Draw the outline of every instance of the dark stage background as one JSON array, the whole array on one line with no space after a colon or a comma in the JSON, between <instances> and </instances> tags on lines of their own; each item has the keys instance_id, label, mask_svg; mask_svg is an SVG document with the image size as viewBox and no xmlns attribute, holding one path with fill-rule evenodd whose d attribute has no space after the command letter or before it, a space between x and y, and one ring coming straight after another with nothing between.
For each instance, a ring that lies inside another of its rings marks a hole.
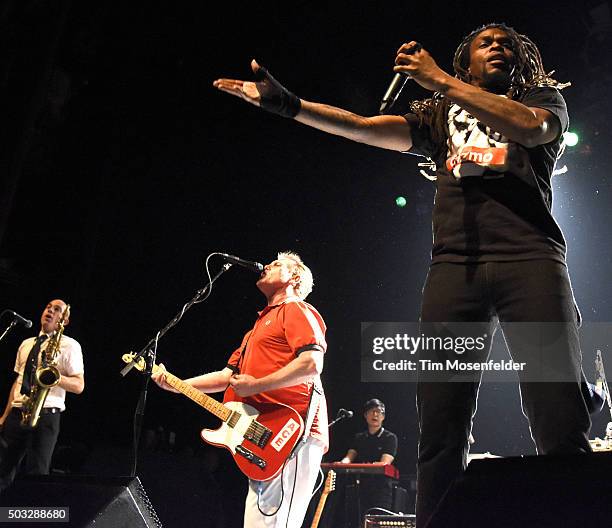
<instances>
[{"instance_id":1,"label":"dark stage background","mask_svg":"<svg viewBox=\"0 0 612 528\"><path fill-rule=\"evenodd\" d=\"M582 140L558 162L568 173L555 177L555 211L569 244L569 264L577 299L586 321L611 321L611 250L609 239L611 217L609 104L611 32L609 2L460 2L449 3L363 2L216 3L180 2L176 3L6 0L0 11L1 168L0 251L0 308L10 308L37 321L47 300L59 297L73 304L73 317L67 333L82 342L86 364L86 391L79 397L69 396L55 466L59 471L128 474L132 419L141 378L134 372L122 380L120 355L143 346L205 282L204 259L211 252L220 250L267 263L280 249L298 251L315 274L315 290L309 299L327 319L329 348L323 377L332 416L340 406L356 410L356 417L335 427L328 460L340 459L352 434L361 428L360 408L366 399L377 396L387 402L387 426L401 438L397 464L407 479L414 473L417 434L413 384L359 382L360 321L416 321L430 250L433 185L419 175L416 157L374 149L321 133L264 112L211 87L217 77L250 78L249 62L254 57L300 97L340 106L364 115L374 115L390 79L396 50L403 41L419 40L447 72L459 39L483 22L504 21L530 36L540 47L546 68L574 85L564 91L573 125ZM190 501L191 471L202 476L202 490L214 489L219 526L236 526L241 515L245 484L227 454L202 445L198 430L216 423L186 399L151 387L145 421L142 474L145 487L156 488L154 504L168 526L187 525L173 518L172 505ZM233 268L217 282L208 302L195 306L160 343L158 358L181 377L221 368L264 303L249 271ZM486 384L481 391L473 451L509 455L534 452L514 384ZM20 327L0 344L0 395L8 393L16 347L29 333ZM396 108L405 112L409 100L427 93L410 83ZM603 436L607 415L595 419L593 435ZM584 350L585 370L591 374L595 350ZM408 201L402 209L394 204L400 194Z\"/></svg>"}]
</instances>

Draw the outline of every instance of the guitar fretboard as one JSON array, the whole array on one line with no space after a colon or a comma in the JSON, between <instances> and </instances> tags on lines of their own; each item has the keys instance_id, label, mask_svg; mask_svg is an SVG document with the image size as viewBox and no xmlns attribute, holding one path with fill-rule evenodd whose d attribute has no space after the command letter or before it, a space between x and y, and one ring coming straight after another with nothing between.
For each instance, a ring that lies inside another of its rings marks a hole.
<instances>
[{"instance_id":1,"label":"guitar fretboard","mask_svg":"<svg viewBox=\"0 0 612 528\"><path fill-rule=\"evenodd\" d=\"M222 420L227 421L233 412L222 403L207 395L182 380L176 376L166 371L166 382L171 386ZM159 368L155 364L154 371Z\"/></svg>"},{"instance_id":2,"label":"guitar fretboard","mask_svg":"<svg viewBox=\"0 0 612 528\"><path fill-rule=\"evenodd\" d=\"M317 528L320 521L321 516L327 499L327 494L323 494L320 500L315 513L312 524L311 523L311 528Z\"/></svg>"}]
</instances>

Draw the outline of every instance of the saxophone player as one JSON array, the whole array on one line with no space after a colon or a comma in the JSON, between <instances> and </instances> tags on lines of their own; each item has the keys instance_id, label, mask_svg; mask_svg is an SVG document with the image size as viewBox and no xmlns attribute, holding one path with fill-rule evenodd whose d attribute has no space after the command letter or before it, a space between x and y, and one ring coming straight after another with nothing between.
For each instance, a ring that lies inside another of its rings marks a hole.
<instances>
[{"instance_id":1,"label":"saxophone player","mask_svg":"<svg viewBox=\"0 0 612 528\"><path fill-rule=\"evenodd\" d=\"M65 410L65 392L80 394L84 388L84 369L81 345L74 339L62 334L63 328L69 323L68 306L64 301L57 299L49 302L43 311L40 320L41 328L38 336L29 338L22 342L18 350L14 370L17 375L9 393L7 405L0 419L0 424L7 447L0 455L0 492L10 486L25 456L22 472L29 475L48 474L54 449L60 429L60 413ZM47 358L45 354L47 348L54 345L58 348L54 363L59 373L59 380L50 388L42 406L39 419L34 428L23 425L22 408L29 397L35 393L37 381L36 372Z\"/></svg>"}]
</instances>

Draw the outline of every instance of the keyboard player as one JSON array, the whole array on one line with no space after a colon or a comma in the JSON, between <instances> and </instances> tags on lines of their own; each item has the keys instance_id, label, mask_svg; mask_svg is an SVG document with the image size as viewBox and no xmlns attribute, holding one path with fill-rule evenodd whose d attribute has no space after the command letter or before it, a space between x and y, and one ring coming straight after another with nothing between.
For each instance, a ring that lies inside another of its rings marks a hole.
<instances>
[{"instance_id":1,"label":"keyboard player","mask_svg":"<svg viewBox=\"0 0 612 528\"><path fill-rule=\"evenodd\" d=\"M397 454L398 439L396 435L382 426L385 419L385 404L380 400L375 398L367 401L364 406L363 415L367 425L367 430L356 434L345 456L340 462L345 463L375 463L392 464ZM363 517L371 508L377 507L392 510L393 481L384 475L369 475L365 474L360 477L359 489L360 509Z\"/></svg>"}]
</instances>

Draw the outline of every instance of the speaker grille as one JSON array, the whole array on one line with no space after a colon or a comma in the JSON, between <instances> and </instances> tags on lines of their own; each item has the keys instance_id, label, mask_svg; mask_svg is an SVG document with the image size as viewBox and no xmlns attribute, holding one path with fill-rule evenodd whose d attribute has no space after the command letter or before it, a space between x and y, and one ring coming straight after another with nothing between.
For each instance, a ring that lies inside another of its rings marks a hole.
<instances>
[{"instance_id":1,"label":"speaker grille","mask_svg":"<svg viewBox=\"0 0 612 528\"><path fill-rule=\"evenodd\" d=\"M412 528L416 528L416 520L414 515L399 515L395 516L391 515L373 515L369 514L365 516L365 527L368 528L391 527Z\"/></svg>"}]
</instances>

